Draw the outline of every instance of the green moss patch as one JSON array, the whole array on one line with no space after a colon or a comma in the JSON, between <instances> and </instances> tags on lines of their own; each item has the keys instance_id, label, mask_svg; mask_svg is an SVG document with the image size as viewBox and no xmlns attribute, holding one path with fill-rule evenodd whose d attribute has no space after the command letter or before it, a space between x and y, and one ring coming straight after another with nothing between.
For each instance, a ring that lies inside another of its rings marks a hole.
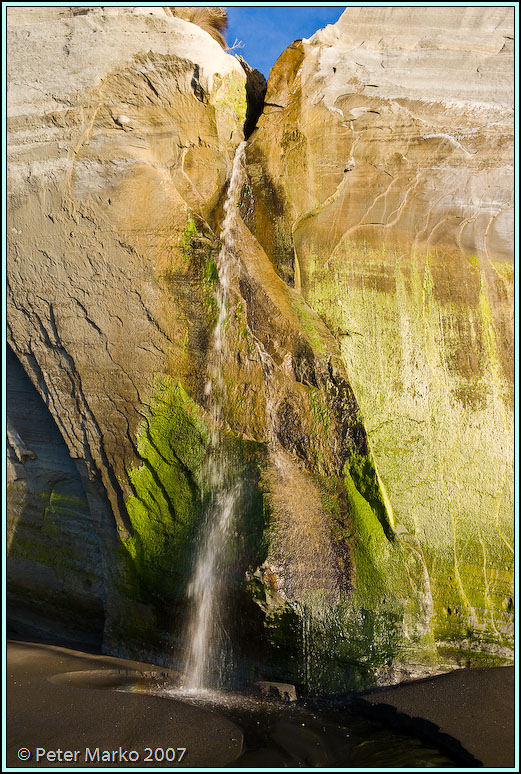
<instances>
[{"instance_id":1,"label":"green moss patch","mask_svg":"<svg viewBox=\"0 0 521 774\"><path fill-rule=\"evenodd\" d=\"M165 376L156 382L153 398L138 431L137 446L142 464L130 468L127 473L134 493L125 501L132 528L132 535L120 544L126 570L122 591L126 597L153 607L160 627L172 627L172 611L185 605L186 589L192 571L195 537L201 527L212 494L205 479L205 460L211 451L209 421L202 410L189 396L180 384ZM260 459L264 453L264 446L226 433L222 436L219 450L232 487L237 480L242 483L238 511L241 520L233 547L233 560L242 583L246 567L261 560L262 533L264 529L262 495L258 486Z\"/></svg>"},{"instance_id":2,"label":"green moss patch","mask_svg":"<svg viewBox=\"0 0 521 774\"><path fill-rule=\"evenodd\" d=\"M348 463L349 476L357 491L369 506L373 514L375 514L388 540L392 540L394 536L393 531L393 519L390 504L387 502L378 477L372 457L368 455L353 453ZM351 489L351 484L345 483Z\"/></svg>"},{"instance_id":3,"label":"green moss patch","mask_svg":"<svg viewBox=\"0 0 521 774\"><path fill-rule=\"evenodd\" d=\"M209 436L200 411L180 385L165 377L157 383L153 399L138 432L138 451L143 462L140 466L131 468L128 473L134 494L127 499L126 505L132 528L132 535L124 544L131 562L132 576L138 596L172 595L187 574L186 557L186 546L200 509L200 476Z\"/></svg>"}]
</instances>

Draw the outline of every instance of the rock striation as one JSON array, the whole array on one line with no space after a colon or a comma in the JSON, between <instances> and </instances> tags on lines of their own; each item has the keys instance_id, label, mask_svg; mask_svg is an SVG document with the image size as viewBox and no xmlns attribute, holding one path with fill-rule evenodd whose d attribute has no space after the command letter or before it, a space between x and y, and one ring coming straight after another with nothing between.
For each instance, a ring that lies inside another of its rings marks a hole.
<instances>
[{"instance_id":1,"label":"rock striation","mask_svg":"<svg viewBox=\"0 0 521 774\"><path fill-rule=\"evenodd\" d=\"M248 117L247 171L233 232L235 260L226 329L231 357L223 380L221 443L242 486L242 524L232 548L237 561L228 631L237 648L237 671L250 679L289 681L313 692L361 686L444 669L448 663L510 658L513 632L512 415L511 100L512 37L510 9L445 9L442 27L436 9L348 9L337 24L287 48L273 69L260 119L252 103L263 98L261 80L197 26L154 8L12 8L8 8L8 334L13 384L10 394L9 574L13 626L42 634L54 626L66 633L69 609L108 653L165 663L182 658L186 592L195 535L205 508L204 463L214 426L204 382L217 310L215 298L223 200L232 161ZM23 416L26 396L35 427Z\"/></svg>"}]
</instances>

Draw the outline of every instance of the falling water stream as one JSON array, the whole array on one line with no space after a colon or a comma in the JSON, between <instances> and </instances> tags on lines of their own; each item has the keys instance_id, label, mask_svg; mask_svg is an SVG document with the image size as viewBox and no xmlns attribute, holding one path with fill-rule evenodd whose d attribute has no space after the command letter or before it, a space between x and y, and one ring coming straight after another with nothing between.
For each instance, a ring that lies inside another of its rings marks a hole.
<instances>
[{"instance_id":1,"label":"falling water stream","mask_svg":"<svg viewBox=\"0 0 521 774\"><path fill-rule=\"evenodd\" d=\"M241 143L236 150L225 204L221 238L222 245L218 258L217 318L209 356L206 389L213 421L210 445L204 471L202 497L207 506L199 535L192 577L188 589L191 611L186 634L188 645L181 684L168 681L162 673L148 675L128 669L77 671L56 675L49 680L59 684L145 694L170 699L174 705L162 716L184 718L189 705L198 707L187 717L196 717L201 729L201 739L220 739L217 754L230 756L225 762L241 768L306 767L342 767L349 765L356 769L411 766L454 768L454 763L437 750L400 734L387 730L340 705L338 710L333 703L287 705L256 694L214 690L221 688L231 664L231 650L227 641L225 618L230 576L229 556L238 522L241 498L241 484L223 447L221 434L224 421L225 370L231 354L226 329L231 290L238 268L234 252L233 228L243 179L245 143ZM268 443L274 454L275 467L286 481L285 463L274 429L274 398L270 386L274 363L252 332L265 378ZM213 762L216 752L207 741L202 753ZM306 642L307 630L302 633Z\"/></svg>"},{"instance_id":2,"label":"falling water stream","mask_svg":"<svg viewBox=\"0 0 521 774\"><path fill-rule=\"evenodd\" d=\"M218 284L216 300L218 313L209 358L207 380L205 389L213 419L210 447L203 476L204 488L203 494L208 504L198 540L193 574L188 589L191 611L186 634L188 649L184 667L184 689L193 692L221 687L231 667L231 650L227 641L226 624L224 617L228 600L230 569L227 561L233 542L241 496L241 484L223 448L220 435L223 423L223 403L226 389L224 375L231 355L226 329L231 287L237 272L233 231L239 198L244 180L244 141L236 149L224 209L224 218L221 231L221 249L217 260ZM291 483L291 474L275 431L275 401L271 381L274 365L273 360L253 331L249 330L250 335L256 347L265 382L267 440L277 472L283 482ZM303 627L308 627L307 616L303 614Z\"/></svg>"},{"instance_id":3,"label":"falling water stream","mask_svg":"<svg viewBox=\"0 0 521 774\"><path fill-rule=\"evenodd\" d=\"M245 141L237 147L224 208L224 217L221 233L221 249L217 260L218 284L216 301L218 314L209 355L208 374L205 391L209 399L213 420L211 441L204 472L204 494L209 502L199 537L193 573L188 589L191 611L187 632L188 652L184 668L186 689L195 691L220 685L226 668L226 634L223 622L223 602L226 596L227 562L227 549L235 528L240 492L240 483L233 480L233 474L222 448L220 433L225 385L224 374L230 354L225 330L230 288L234 275L235 261L232 232L243 178Z\"/></svg>"}]
</instances>

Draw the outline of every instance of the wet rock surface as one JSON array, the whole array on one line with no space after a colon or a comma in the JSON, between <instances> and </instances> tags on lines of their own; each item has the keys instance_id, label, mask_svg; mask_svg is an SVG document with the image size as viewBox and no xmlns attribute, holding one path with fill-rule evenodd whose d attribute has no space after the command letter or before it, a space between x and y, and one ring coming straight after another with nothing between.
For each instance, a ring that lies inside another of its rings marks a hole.
<instances>
[{"instance_id":1,"label":"wet rock surface","mask_svg":"<svg viewBox=\"0 0 521 774\"><path fill-rule=\"evenodd\" d=\"M264 681L260 681L254 684L261 694L281 699L281 700L290 702L298 700L295 686L285 683L270 682Z\"/></svg>"}]
</instances>

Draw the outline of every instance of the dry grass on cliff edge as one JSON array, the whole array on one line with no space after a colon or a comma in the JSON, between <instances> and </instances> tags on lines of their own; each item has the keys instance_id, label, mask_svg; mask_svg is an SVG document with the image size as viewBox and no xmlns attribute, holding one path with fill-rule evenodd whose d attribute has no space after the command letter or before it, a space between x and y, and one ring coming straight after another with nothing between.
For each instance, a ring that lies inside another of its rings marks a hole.
<instances>
[{"instance_id":1,"label":"dry grass on cliff edge","mask_svg":"<svg viewBox=\"0 0 521 774\"><path fill-rule=\"evenodd\" d=\"M224 35L227 29L228 23L227 10L222 7L166 7L166 11L172 13L172 15L197 25L207 32L220 44L223 49L227 49L227 44Z\"/></svg>"}]
</instances>

